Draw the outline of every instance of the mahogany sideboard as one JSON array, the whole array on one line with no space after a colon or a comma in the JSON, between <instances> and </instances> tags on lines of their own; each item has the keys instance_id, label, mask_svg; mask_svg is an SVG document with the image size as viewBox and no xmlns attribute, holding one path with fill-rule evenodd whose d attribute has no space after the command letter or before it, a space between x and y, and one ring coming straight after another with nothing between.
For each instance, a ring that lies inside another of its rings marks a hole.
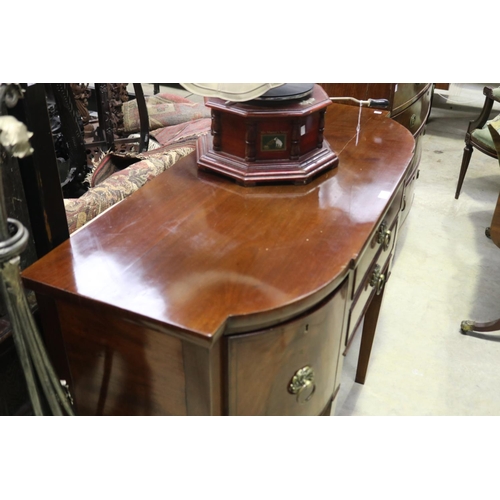
<instances>
[{"instance_id":1,"label":"mahogany sideboard","mask_svg":"<svg viewBox=\"0 0 500 500\"><path fill-rule=\"evenodd\" d=\"M404 212L405 180L414 163L414 136L404 127L378 110L363 109L357 136L358 108L334 103L327 107L324 136L339 157L339 164L305 184L242 186L224 177L197 169L196 153L187 156L119 204L98 217L23 272L24 286L36 292L45 341L59 376L68 381L78 415L329 415L339 387L343 356L364 317L356 381L364 383L385 283L390 273L400 218Z\"/></svg>"}]
</instances>

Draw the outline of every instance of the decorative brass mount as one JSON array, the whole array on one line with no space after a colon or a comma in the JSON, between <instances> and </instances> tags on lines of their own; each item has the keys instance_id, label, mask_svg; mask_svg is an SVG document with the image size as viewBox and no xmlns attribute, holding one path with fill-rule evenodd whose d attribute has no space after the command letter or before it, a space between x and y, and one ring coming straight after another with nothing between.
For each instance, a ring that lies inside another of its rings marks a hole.
<instances>
[{"instance_id":1,"label":"decorative brass mount","mask_svg":"<svg viewBox=\"0 0 500 500\"><path fill-rule=\"evenodd\" d=\"M388 228L387 230L387 225L386 221L383 221L379 228L377 236L377 242L378 244L382 244L383 250L386 251L389 247L391 239L391 232Z\"/></svg>"},{"instance_id":2,"label":"decorative brass mount","mask_svg":"<svg viewBox=\"0 0 500 500\"><path fill-rule=\"evenodd\" d=\"M288 390L291 394L297 395L297 402L300 404L304 404L308 402L314 394L316 386L315 387L314 380L315 376L312 367L307 365L297 371L294 375L289 385Z\"/></svg>"},{"instance_id":3,"label":"decorative brass mount","mask_svg":"<svg viewBox=\"0 0 500 500\"><path fill-rule=\"evenodd\" d=\"M370 281L370 286L375 288L377 296L381 293L385 284L385 275L381 273L381 269L379 265L376 265L373 271Z\"/></svg>"}]
</instances>

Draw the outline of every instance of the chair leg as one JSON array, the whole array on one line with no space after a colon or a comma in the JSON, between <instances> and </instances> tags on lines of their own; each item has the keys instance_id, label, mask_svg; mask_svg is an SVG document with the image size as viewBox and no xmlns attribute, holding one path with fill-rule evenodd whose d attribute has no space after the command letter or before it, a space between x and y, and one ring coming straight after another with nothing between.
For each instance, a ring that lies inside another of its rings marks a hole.
<instances>
[{"instance_id":1,"label":"chair leg","mask_svg":"<svg viewBox=\"0 0 500 500\"><path fill-rule=\"evenodd\" d=\"M466 143L463 156L459 177L458 181L455 195L455 199L458 199L460 194L461 188L467 171L473 150L473 148L470 143Z\"/></svg>"},{"instance_id":2,"label":"chair leg","mask_svg":"<svg viewBox=\"0 0 500 500\"><path fill-rule=\"evenodd\" d=\"M466 320L461 322L460 330L462 334L466 334L469 332L495 332L500 330L500 318L492 321L480 323L481 322L475 322L470 320Z\"/></svg>"}]
</instances>

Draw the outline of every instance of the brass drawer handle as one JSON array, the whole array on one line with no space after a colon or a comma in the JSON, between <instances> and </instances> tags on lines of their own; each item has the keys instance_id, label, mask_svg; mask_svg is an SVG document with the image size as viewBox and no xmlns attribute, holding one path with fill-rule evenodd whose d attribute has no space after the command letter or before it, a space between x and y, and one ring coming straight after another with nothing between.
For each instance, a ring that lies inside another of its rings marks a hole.
<instances>
[{"instance_id":1,"label":"brass drawer handle","mask_svg":"<svg viewBox=\"0 0 500 500\"><path fill-rule=\"evenodd\" d=\"M410 119L409 123L409 127L412 128L414 126L417 119L417 115L415 114L413 114Z\"/></svg>"},{"instance_id":2,"label":"brass drawer handle","mask_svg":"<svg viewBox=\"0 0 500 500\"><path fill-rule=\"evenodd\" d=\"M391 239L391 232L388 228L387 230L387 225L385 221L380 225L377 236L377 243L382 245L384 251L388 249L390 245Z\"/></svg>"},{"instance_id":3,"label":"brass drawer handle","mask_svg":"<svg viewBox=\"0 0 500 500\"><path fill-rule=\"evenodd\" d=\"M381 269L379 265L376 265L373 271L370 281L370 286L375 288L377 296L381 293L384 287L386 280L385 275L381 273Z\"/></svg>"},{"instance_id":4,"label":"brass drawer handle","mask_svg":"<svg viewBox=\"0 0 500 500\"><path fill-rule=\"evenodd\" d=\"M315 391L316 387L314 383L314 372L311 366L308 365L296 371L288 387L289 392L297 396L297 402L300 404L305 404L311 399Z\"/></svg>"}]
</instances>

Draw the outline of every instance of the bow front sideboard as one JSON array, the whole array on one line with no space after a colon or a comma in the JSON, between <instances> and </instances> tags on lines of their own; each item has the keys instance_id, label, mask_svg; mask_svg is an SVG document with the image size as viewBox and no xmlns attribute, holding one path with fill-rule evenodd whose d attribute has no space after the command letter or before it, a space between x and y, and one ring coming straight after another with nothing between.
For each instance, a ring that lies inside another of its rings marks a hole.
<instances>
[{"instance_id":1,"label":"bow front sideboard","mask_svg":"<svg viewBox=\"0 0 500 500\"><path fill-rule=\"evenodd\" d=\"M406 128L377 110L357 108L336 103L327 107L324 136L340 159L337 167L323 172L307 184L243 186L227 178L198 169L194 151L119 204L98 217L23 272L24 285L36 293L45 342L59 376L67 381L78 415L329 415L339 388L343 357L358 329L361 339L356 381L364 383L385 284L390 275L400 221L408 207L404 202L406 176L414 170L414 138Z\"/></svg>"}]
</instances>

